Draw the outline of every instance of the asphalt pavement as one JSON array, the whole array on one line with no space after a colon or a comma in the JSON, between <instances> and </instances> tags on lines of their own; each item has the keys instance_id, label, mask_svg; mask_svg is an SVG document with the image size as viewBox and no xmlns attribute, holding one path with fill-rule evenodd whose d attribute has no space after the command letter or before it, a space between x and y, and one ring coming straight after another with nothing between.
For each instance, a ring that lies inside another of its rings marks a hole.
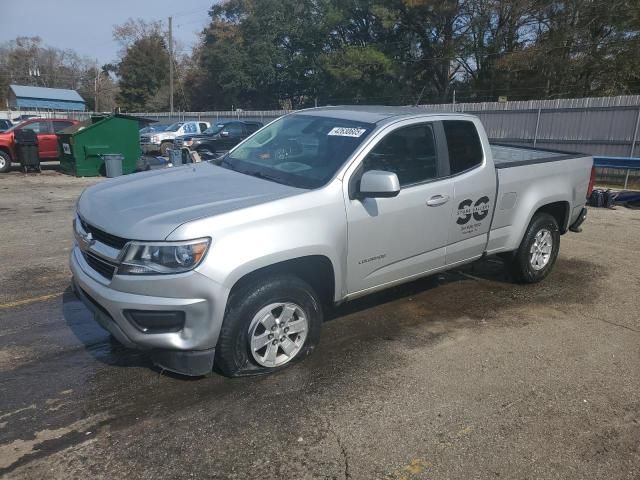
<instances>
[{"instance_id":1,"label":"asphalt pavement","mask_svg":"<svg viewBox=\"0 0 640 480\"><path fill-rule=\"evenodd\" d=\"M75 200L82 189L100 179L74 179L46 169L42 175L0 174L0 477L24 479L146 478L279 479L640 479L640 211L591 209L583 233L564 235L555 271L542 283L527 287L510 283L499 260L491 258L463 269L413 282L345 305L332 312L324 326L320 346L309 359L274 375L230 380L217 374L193 380L156 370L145 355L114 344L70 291L67 259L71 242L71 222Z\"/></svg>"}]
</instances>

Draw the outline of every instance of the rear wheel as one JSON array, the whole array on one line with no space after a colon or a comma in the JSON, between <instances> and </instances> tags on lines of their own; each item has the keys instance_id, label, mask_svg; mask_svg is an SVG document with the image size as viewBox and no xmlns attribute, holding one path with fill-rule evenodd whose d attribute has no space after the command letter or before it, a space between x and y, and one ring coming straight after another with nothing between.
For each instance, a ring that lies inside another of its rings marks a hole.
<instances>
[{"instance_id":1,"label":"rear wheel","mask_svg":"<svg viewBox=\"0 0 640 480\"><path fill-rule=\"evenodd\" d=\"M559 227L555 218L547 213L537 213L531 221L518 250L506 261L516 282L521 283L535 283L544 279L551 271L555 263L559 251L560 239Z\"/></svg>"},{"instance_id":2,"label":"rear wheel","mask_svg":"<svg viewBox=\"0 0 640 480\"><path fill-rule=\"evenodd\" d=\"M296 276L283 274L257 277L234 292L230 298L216 350L216 358L214 364L223 374L229 377L270 373L285 367L308 356L314 349L318 342L322 320L322 312L319 299L312 287Z\"/></svg>"},{"instance_id":3,"label":"rear wheel","mask_svg":"<svg viewBox=\"0 0 640 480\"><path fill-rule=\"evenodd\" d=\"M11 168L11 160L10 155L3 151L0 151L0 173L4 173L8 172Z\"/></svg>"}]
</instances>

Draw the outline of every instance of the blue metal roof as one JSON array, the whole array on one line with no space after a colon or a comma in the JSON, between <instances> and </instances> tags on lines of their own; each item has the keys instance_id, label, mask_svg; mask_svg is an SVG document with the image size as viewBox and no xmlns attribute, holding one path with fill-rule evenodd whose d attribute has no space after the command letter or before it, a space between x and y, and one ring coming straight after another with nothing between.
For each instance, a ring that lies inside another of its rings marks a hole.
<instances>
[{"instance_id":1,"label":"blue metal roof","mask_svg":"<svg viewBox=\"0 0 640 480\"><path fill-rule=\"evenodd\" d=\"M16 97L22 97L40 99L79 102L84 103L84 99L79 95L77 91L68 89L51 88L15 85L10 85L9 87L14 93Z\"/></svg>"},{"instance_id":2,"label":"blue metal roof","mask_svg":"<svg viewBox=\"0 0 640 480\"><path fill-rule=\"evenodd\" d=\"M8 86L15 96L15 106L21 108L53 109L58 110L85 110L85 101L75 90L52 88L13 85Z\"/></svg>"}]
</instances>

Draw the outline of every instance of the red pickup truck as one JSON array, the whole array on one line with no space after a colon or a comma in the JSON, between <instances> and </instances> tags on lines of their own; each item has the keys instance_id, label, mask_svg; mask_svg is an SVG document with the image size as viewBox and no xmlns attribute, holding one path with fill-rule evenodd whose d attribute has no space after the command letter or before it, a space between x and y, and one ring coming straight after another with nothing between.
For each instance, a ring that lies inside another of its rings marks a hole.
<instances>
[{"instance_id":1,"label":"red pickup truck","mask_svg":"<svg viewBox=\"0 0 640 480\"><path fill-rule=\"evenodd\" d=\"M31 118L19 124L4 132L0 132L0 173L4 173L9 171L11 167L11 162L18 162L15 141L14 132L21 129L29 129L35 131L37 134L39 146L39 156L41 161L50 161L57 160L59 156L57 137L58 132L72 125L79 123L78 120L57 118L52 119L36 118Z\"/></svg>"}]
</instances>

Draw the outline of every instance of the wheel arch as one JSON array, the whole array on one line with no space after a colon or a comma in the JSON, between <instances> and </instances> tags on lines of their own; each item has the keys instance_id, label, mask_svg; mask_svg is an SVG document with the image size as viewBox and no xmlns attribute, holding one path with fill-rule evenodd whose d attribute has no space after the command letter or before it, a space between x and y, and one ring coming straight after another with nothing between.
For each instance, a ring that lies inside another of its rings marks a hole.
<instances>
[{"instance_id":1,"label":"wheel arch","mask_svg":"<svg viewBox=\"0 0 640 480\"><path fill-rule=\"evenodd\" d=\"M326 255L309 255L285 260L261 267L251 271L245 274L235 281L230 290L229 296L242 287L258 278L276 274L291 274L300 278L309 284L318 294L323 304L328 305L333 304L335 292L336 284L335 270L332 262Z\"/></svg>"},{"instance_id":2,"label":"wheel arch","mask_svg":"<svg viewBox=\"0 0 640 480\"><path fill-rule=\"evenodd\" d=\"M568 231L568 225L570 217L570 205L568 201L555 201L557 202L552 202L539 207L532 216L532 218L539 213L546 213L555 218L558 224L561 235Z\"/></svg>"},{"instance_id":3,"label":"wheel arch","mask_svg":"<svg viewBox=\"0 0 640 480\"><path fill-rule=\"evenodd\" d=\"M7 154L12 162L15 161L15 160L11 151L8 147L4 145L0 145L0 151Z\"/></svg>"}]
</instances>

